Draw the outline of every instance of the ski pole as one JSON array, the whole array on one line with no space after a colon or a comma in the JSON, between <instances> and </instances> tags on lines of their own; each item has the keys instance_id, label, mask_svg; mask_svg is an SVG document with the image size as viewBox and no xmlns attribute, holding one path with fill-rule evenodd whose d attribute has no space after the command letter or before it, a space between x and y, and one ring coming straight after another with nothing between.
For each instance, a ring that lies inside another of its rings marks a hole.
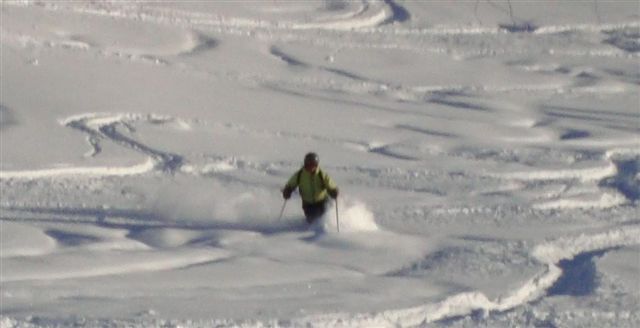
<instances>
[{"instance_id":1,"label":"ski pole","mask_svg":"<svg viewBox=\"0 0 640 328\"><path fill-rule=\"evenodd\" d=\"M278 221L280 221L282 219L285 208L287 201L286 199L285 199L280 213Z\"/></svg>"},{"instance_id":2,"label":"ski pole","mask_svg":"<svg viewBox=\"0 0 640 328\"><path fill-rule=\"evenodd\" d=\"M340 232L339 215L338 208L338 200L336 197L335 201L336 213L337 232Z\"/></svg>"}]
</instances>

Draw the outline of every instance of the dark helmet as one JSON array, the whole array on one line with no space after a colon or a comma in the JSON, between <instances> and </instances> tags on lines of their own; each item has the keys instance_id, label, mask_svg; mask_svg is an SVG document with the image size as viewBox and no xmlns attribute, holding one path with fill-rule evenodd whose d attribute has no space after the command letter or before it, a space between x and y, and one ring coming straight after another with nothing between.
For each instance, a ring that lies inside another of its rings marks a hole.
<instances>
[{"instance_id":1,"label":"dark helmet","mask_svg":"<svg viewBox=\"0 0 640 328\"><path fill-rule=\"evenodd\" d=\"M307 166L311 165L312 166L317 166L319 163L319 158L317 154L313 152L310 152L305 155L304 161L304 165Z\"/></svg>"}]
</instances>

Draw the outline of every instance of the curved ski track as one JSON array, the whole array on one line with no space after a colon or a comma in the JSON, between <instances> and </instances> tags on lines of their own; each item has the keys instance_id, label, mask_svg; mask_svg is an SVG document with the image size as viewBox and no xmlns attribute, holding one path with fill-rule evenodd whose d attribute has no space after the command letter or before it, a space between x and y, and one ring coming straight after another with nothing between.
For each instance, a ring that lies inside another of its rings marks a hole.
<instances>
[{"instance_id":1,"label":"curved ski track","mask_svg":"<svg viewBox=\"0 0 640 328\"><path fill-rule=\"evenodd\" d=\"M32 3L9 2L9 6L41 6L47 10L60 11L179 26L189 30L228 34L248 35L269 40L274 44L281 40L305 41L314 45L345 49L393 48L414 51L419 54L454 52L457 57L494 56L505 50L477 48L473 35L497 35L504 32L500 27L436 28L409 29L402 27L387 29L386 24L410 20L412 15L393 0L359 2L324 21L312 22L251 20L240 17L228 17L119 3L72 5L61 2ZM616 94L622 91L617 85L603 85L570 67L548 67L541 64L519 64L521 69L567 76L567 82L559 85L482 86L478 85L420 85L398 84L367 77L357 73L306 62L273 44L268 53L290 66L302 69L318 69L329 75L326 79L288 81L277 77L250 74L236 75L235 79L251 84L256 83L302 97L321 98L339 91L347 94L370 95L395 101L434 105L452 109L469 111L481 116L510 111L476 100L473 95L525 92L552 94ZM545 266L545 270L514 290L494 300L479 292L466 292L450 296L443 300L410 308L358 314L336 313L292 319L288 325L331 326L419 326L458 316L470 315L476 311L501 312L541 298L562 273L558 263L586 252L617 247L640 245L640 226L634 225L595 234L583 234L551 240L534 247L531 256ZM185 156L152 148L128 135L135 131L135 125L153 122L172 122L180 119L153 115L98 113L87 113L64 119L61 124L85 134L90 148L87 157L99 156L104 142L110 142L148 157L142 164L126 167L76 167L23 171L0 171L0 180L35 180L44 178L78 176L133 176L157 171L166 173L207 171L188 165ZM615 194L597 204L603 208L636 202L639 194L637 183L639 153L631 141L627 148L611 150L601 156L600 165L559 170L484 173L485 177L526 183L575 180L594 184L599 189L611 189ZM554 39L557 35L585 31L605 35L601 49L566 50L551 48L534 51L563 56L638 58L638 49L627 30L640 28L638 21L618 24L542 26L531 34ZM17 216L34 215L33 221L44 220L38 215L71 217L113 227L156 223L167 228L167 222L149 222L149 213L123 210L81 210L10 206L2 208L5 213L15 212ZM408 157L389 144L376 145L360 140L327 139L321 136L289 134L279 132L249 131L295 138L302 137L325 141L400 160L421 160L421 158ZM91 43L73 39L45 40L14 34L2 29L3 42L11 44L59 47L74 51L95 51ZM202 253L189 260L168 263L159 258L155 265L134 267L135 271L155 270L196 264L223 258L224 254ZM213 49L219 44L215 39L193 31L189 46L176 51L176 55L188 55ZM553 195L532 206L540 210L587 207L592 201L566 199ZM571 119L586 121L604 121L625 127L624 121L637 116L591 113L574 110ZM151 64L172 65L171 56L154 54L144 55L96 50L107 56L118 56ZM368 110L447 119L447 113L428 113L418 110L411 112L384 105L360 103ZM367 176L383 174L404 178L427 173L401 169L390 173L383 168L342 168ZM417 126L399 124L390 128L445 138L460 138L458 131L433 131ZM567 130L550 138L590 146L581 140L591 136L588 130ZM638 83L638 77L622 72L596 72L623 82ZM545 119L532 119L531 127L543 126L546 119L561 115L557 108L545 108ZM334 35L346 32L358 35L355 42L339 42ZM439 40L436 47L413 42L412 36ZM472 46L455 48L452 44L466 37ZM219 324L229 326L258 323L227 320ZM225 71L209 71L210 76L231 78ZM318 37L309 42L306 30L314 30ZM229 162L232 167L239 165L226 157L215 162ZM250 229L245 226L223 226L224 229ZM0 121L0 128L7 128L11 121ZM85 276L118 272L87 272ZM9 216L4 213L0 220L10 222ZM544 141L549 134L545 130L540 136ZM372 38L389 42L369 42ZM343 103L354 102L345 96ZM261 169L268 164L253 164ZM59 279L69 278L60 272ZM177 251L173 256L178 257L184 254ZM523 54L533 49L522 49ZM502 36L516 39L520 36Z\"/></svg>"},{"instance_id":2,"label":"curved ski track","mask_svg":"<svg viewBox=\"0 0 640 328\"><path fill-rule=\"evenodd\" d=\"M133 124L137 121L156 122L164 122L173 120L172 118L158 117L151 115L144 116L133 114L106 114L87 113L62 120L61 124L87 134L87 141L92 149L84 156L91 157L99 155L102 149L101 143L106 140L147 156L148 160L137 165L126 167L70 167L35 170L13 171L0 171L0 179L32 179L61 176L124 176L144 174L156 170L170 173L180 169L184 161L182 156L156 150L135 140L118 131L118 127L134 132Z\"/></svg>"}]
</instances>

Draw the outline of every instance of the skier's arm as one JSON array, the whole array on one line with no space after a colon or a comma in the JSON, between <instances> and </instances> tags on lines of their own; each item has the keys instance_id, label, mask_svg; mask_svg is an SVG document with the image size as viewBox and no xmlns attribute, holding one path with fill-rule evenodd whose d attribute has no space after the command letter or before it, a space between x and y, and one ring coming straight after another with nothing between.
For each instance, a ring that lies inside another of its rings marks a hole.
<instances>
[{"instance_id":1,"label":"skier's arm","mask_svg":"<svg viewBox=\"0 0 640 328\"><path fill-rule=\"evenodd\" d=\"M324 173L323 180L324 180L324 184L326 188L329 195L333 198L337 198L338 194L338 188L336 184L331 178L328 174Z\"/></svg>"},{"instance_id":2,"label":"skier's arm","mask_svg":"<svg viewBox=\"0 0 640 328\"><path fill-rule=\"evenodd\" d=\"M290 198L292 193L298 185L297 176L299 174L295 173L297 174L292 175L282 190L283 196L286 200Z\"/></svg>"}]
</instances>

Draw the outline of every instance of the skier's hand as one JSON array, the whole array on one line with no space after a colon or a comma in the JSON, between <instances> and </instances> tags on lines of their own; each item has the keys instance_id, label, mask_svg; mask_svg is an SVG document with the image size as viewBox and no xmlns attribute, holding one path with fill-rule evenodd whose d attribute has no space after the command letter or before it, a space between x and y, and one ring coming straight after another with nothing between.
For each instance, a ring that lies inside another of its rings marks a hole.
<instances>
[{"instance_id":1,"label":"skier's hand","mask_svg":"<svg viewBox=\"0 0 640 328\"><path fill-rule=\"evenodd\" d=\"M290 198L293 191L293 189L286 187L285 187L282 192L283 196L284 199L288 200Z\"/></svg>"},{"instance_id":2,"label":"skier's hand","mask_svg":"<svg viewBox=\"0 0 640 328\"><path fill-rule=\"evenodd\" d=\"M339 192L337 188L335 189L329 189L328 192L329 196L334 199L335 199L339 196L338 195Z\"/></svg>"}]
</instances>

